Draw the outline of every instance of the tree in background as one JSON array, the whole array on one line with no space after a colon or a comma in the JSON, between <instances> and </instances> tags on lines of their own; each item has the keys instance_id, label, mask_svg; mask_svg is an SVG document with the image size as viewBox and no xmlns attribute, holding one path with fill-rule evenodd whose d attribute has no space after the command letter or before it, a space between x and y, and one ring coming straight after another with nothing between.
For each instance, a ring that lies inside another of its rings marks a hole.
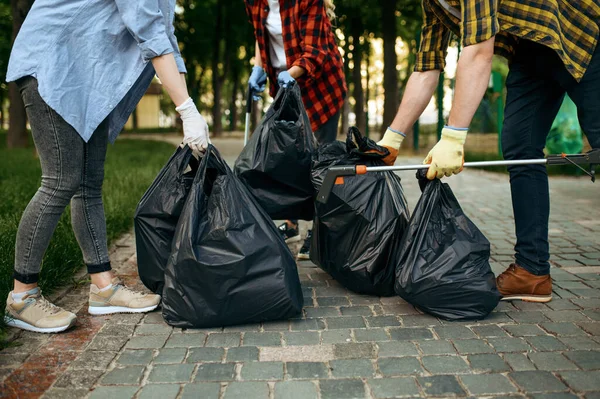
<instances>
[{"instance_id":1,"label":"tree in background","mask_svg":"<svg viewBox=\"0 0 600 399\"><path fill-rule=\"evenodd\" d=\"M12 24L10 2L9 0L0 0L0 129L4 127L5 121L4 105L8 92L8 86L5 84L8 62L10 54L12 38Z\"/></svg>"}]
</instances>

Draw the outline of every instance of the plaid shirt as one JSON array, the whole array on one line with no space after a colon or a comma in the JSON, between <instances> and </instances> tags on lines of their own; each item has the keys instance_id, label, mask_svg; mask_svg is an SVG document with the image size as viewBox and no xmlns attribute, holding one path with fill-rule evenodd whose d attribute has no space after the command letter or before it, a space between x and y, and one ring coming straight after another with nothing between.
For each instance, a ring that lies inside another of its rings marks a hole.
<instances>
[{"instance_id":1,"label":"plaid shirt","mask_svg":"<svg viewBox=\"0 0 600 399\"><path fill-rule=\"evenodd\" d=\"M285 52L288 69L297 65L307 72L297 79L302 94L303 102L310 120L313 131L317 130L342 108L347 91L342 59L336 43L331 24L327 17L323 0L280 0L280 10ZM271 65L267 31L265 25L269 11L268 0L246 0L246 11L254 28L257 41L259 45L261 58L270 80L270 94L274 97L278 90L277 73Z\"/></svg>"},{"instance_id":2,"label":"plaid shirt","mask_svg":"<svg viewBox=\"0 0 600 399\"><path fill-rule=\"evenodd\" d=\"M414 71L423 71L444 68L446 54L451 32L458 36L464 46L482 42L495 35L495 52L510 59L514 51L519 39L527 39L544 45L556 51L568 71L577 81L581 80L587 69L599 37L600 0L446 0L449 5L460 13L461 18L456 17L436 0L422 0L424 20L420 47Z\"/></svg>"}]
</instances>

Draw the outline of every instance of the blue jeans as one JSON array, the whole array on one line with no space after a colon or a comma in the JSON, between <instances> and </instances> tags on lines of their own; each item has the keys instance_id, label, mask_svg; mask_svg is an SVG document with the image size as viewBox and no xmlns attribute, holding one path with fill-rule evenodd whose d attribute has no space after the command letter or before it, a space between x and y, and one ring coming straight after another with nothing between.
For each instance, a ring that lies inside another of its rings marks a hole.
<instances>
[{"instance_id":1,"label":"blue jeans","mask_svg":"<svg viewBox=\"0 0 600 399\"><path fill-rule=\"evenodd\" d=\"M17 81L25 106L36 148L39 155L42 172L41 186L29 203L22 216L17 233L16 242L14 274L15 279L26 284L37 282L44 254L62 214L70 201L72 227L82 252L89 273L97 273L110 270L105 217L101 193L104 176L104 165L108 139L108 125L105 120L98 128L86 144L77 132L46 104L39 94L37 80L31 77L25 77Z\"/></svg>"},{"instance_id":2,"label":"blue jeans","mask_svg":"<svg viewBox=\"0 0 600 399\"><path fill-rule=\"evenodd\" d=\"M577 106L580 124L593 148L600 148L600 46L597 47L586 73L579 83L568 72L559 57L551 48L522 39L511 63L506 85L507 93L504 124L502 132L502 146L505 160L514 160L544 157L544 149L547 136L565 95L566 92ZM541 165L509 166L511 190L517 240L515 248L515 259L517 264L535 275L545 275L550 274L548 234L548 225L550 208L548 180L546 167Z\"/></svg>"}]
</instances>

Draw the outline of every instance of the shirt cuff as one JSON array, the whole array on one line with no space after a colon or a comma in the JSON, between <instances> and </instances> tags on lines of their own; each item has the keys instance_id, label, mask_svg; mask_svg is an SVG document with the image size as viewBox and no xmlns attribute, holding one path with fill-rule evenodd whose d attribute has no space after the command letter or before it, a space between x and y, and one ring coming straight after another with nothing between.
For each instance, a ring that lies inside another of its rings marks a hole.
<instances>
[{"instance_id":1,"label":"shirt cuff","mask_svg":"<svg viewBox=\"0 0 600 399\"><path fill-rule=\"evenodd\" d=\"M167 35L166 34L155 37L152 39L139 44L141 51L143 60L147 62L156 57L175 52Z\"/></svg>"},{"instance_id":2,"label":"shirt cuff","mask_svg":"<svg viewBox=\"0 0 600 399\"><path fill-rule=\"evenodd\" d=\"M303 68L306 72L305 71L306 78L311 79L315 78L315 74L316 68L314 64L305 58L300 58L293 62L292 66L297 66Z\"/></svg>"},{"instance_id":3,"label":"shirt cuff","mask_svg":"<svg viewBox=\"0 0 600 399\"><path fill-rule=\"evenodd\" d=\"M431 70L443 70L445 66L445 51L427 51L425 52L418 52L416 56L416 61L414 71L419 72L423 72Z\"/></svg>"},{"instance_id":4,"label":"shirt cuff","mask_svg":"<svg viewBox=\"0 0 600 399\"><path fill-rule=\"evenodd\" d=\"M181 55L176 52L175 53L174 55L178 70L181 73L187 73L187 69L186 69L184 61Z\"/></svg>"},{"instance_id":5,"label":"shirt cuff","mask_svg":"<svg viewBox=\"0 0 600 399\"><path fill-rule=\"evenodd\" d=\"M468 46L483 42L496 35L499 31L499 23L496 15L492 15L484 18L463 22L461 29L462 29L463 46Z\"/></svg>"}]
</instances>

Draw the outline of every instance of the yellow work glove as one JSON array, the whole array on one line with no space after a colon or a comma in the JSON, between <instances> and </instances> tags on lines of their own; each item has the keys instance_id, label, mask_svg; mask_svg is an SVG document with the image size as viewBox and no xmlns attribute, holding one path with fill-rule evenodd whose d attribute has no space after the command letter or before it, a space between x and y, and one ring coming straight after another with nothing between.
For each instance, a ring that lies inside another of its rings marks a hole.
<instances>
[{"instance_id":1,"label":"yellow work glove","mask_svg":"<svg viewBox=\"0 0 600 399\"><path fill-rule=\"evenodd\" d=\"M383 159L384 163L391 166L395 163L398 153L398 151L405 137L405 134L401 132L388 127L383 137L378 143L376 144L380 146L385 147L389 150L390 154Z\"/></svg>"},{"instance_id":2,"label":"yellow work glove","mask_svg":"<svg viewBox=\"0 0 600 399\"><path fill-rule=\"evenodd\" d=\"M425 159L423 164L431 164L427 173L427 177L430 181L435 178L440 178L461 172L464 164L464 144L466 140L468 129L455 128L446 126L442 131L441 138L438 143L434 146Z\"/></svg>"}]
</instances>

